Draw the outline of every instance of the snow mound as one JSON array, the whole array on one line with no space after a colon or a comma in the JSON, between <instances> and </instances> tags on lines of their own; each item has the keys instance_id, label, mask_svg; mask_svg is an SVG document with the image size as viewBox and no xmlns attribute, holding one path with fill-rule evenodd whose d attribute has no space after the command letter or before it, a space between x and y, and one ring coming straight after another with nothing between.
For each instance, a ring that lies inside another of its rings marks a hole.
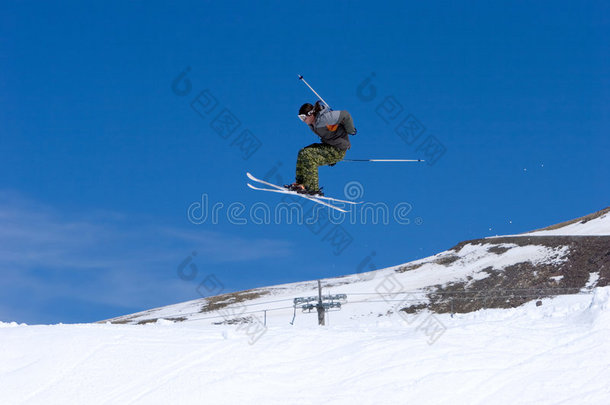
<instances>
[{"instance_id":1,"label":"snow mound","mask_svg":"<svg viewBox=\"0 0 610 405\"><path fill-rule=\"evenodd\" d=\"M23 324L19 324L16 322L9 322L11 323L1 322L0 320L0 328L9 328L23 326L27 326L27 324L21 323Z\"/></svg>"}]
</instances>

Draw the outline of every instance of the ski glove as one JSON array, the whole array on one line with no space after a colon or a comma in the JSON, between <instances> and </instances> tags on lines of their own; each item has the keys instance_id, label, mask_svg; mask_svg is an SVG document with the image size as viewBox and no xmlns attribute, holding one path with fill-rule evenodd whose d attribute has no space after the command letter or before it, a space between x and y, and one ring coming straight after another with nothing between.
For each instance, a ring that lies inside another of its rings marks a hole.
<instances>
[{"instance_id":1,"label":"ski glove","mask_svg":"<svg viewBox=\"0 0 610 405\"><path fill-rule=\"evenodd\" d=\"M357 130L354 126L354 133L353 134L349 134L353 136L357 134Z\"/></svg>"}]
</instances>

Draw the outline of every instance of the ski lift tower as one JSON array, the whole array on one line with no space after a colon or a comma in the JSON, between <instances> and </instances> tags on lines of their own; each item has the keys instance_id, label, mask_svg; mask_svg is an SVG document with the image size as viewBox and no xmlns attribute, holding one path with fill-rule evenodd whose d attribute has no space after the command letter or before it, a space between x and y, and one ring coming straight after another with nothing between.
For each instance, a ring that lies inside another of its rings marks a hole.
<instances>
[{"instance_id":1,"label":"ski lift tower","mask_svg":"<svg viewBox=\"0 0 610 405\"><path fill-rule=\"evenodd\" d=\"M325 325L325 312L331 310L331 309L340 310L342 303L346 301L347 297L346 294L322 295L320 279L318 282L318 296L306 297L298 297L293 299L294 312L291 324L293 324L296 316L296 309L299 305L303 312L307 312L310 313L313 309L317 310L319 325Z\"/></svg>"}]
</instances>

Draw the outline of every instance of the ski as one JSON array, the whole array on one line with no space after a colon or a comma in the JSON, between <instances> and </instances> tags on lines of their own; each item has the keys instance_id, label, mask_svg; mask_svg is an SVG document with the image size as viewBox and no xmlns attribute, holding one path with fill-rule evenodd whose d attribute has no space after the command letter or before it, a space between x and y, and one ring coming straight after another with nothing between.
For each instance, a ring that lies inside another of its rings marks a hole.
<instances>
[{"instance_id":1,"label":"ski","mask_svg":"<svg viewBox=\"0 0 610 405\"><path fill-rule=\"evenodd\" d=\"M265 185L272 188L264 188L255 186L247 182L247 186L254 190L274 192L284 194L295 195L309 200L324 206L326 206L335 210L346 213L346 210L329 203L329 201L340 203L345 203L355 205L361 202L348 201L322 196L315 196L299 193L260 179L256 178L251 173L247 173L248 178L255 182Z\"/></svg>"},{"instance_id":2,"label":"ski","mask_svg":"<svg viewBox=\"0 0 610 405\"><path fill-rule=\"evenodd\" d=\"M346 213L347 211L343 209L312 196L285 189L284 190L272 188L271 189L267 188L262 188L254 186L247 182L247 186L254 190L274 192L284 194L294 195L299 196L305 198L314 202L328 207L336 210L342 212Z\"/></svg>"},{"instance_id":3,"label":"ski","mask_svg":"<svg viewBox=\"0 0 610 405\"><path fill-rule=\"evenodd\" d=\"M300 194L295 192L294 192L283 187L254 177L251 173L247 173L248 178L251 180L282 191L290 191L288 192L293 193ZM324 196L312 196L308 196L318 199L325 200L333 202L349 204L354 205L361 204L363 201L352 201L340 199ZM261 189L264 190L266 189Z\"/></svg>"}]
</instances>

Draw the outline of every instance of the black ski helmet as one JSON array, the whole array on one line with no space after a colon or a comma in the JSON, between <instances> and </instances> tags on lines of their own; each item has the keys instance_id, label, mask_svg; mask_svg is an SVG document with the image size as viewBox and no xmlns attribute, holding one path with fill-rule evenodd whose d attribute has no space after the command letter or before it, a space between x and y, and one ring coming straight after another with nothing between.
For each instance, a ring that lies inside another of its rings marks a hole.
<instances>
[{"instance_id":1,"label":"black ski helmet","mask_svg":"<svg viewBox=\"0 0 610 405\"><path fill-rule=\"evenodd\" d=\"M313 105L309 103L306 103L302 105L299 110L299 115L311 115L313 110L314 110L314 106Z\"/></svg>"},{"instance_id":2,"label":"black ski helmet","mask_svg":"<svg viewBox=\"0 0 610 405\"><path fill-rule=\"evenodd\" d=\"M326 107L322 105L321 100L317 100L319 101L316 101L315 105L309 104L311 103L306 103L301 106L299 110L299 115L303 114L308 116L311 115L316 115Z\"/></svg>"}]
</instances>

